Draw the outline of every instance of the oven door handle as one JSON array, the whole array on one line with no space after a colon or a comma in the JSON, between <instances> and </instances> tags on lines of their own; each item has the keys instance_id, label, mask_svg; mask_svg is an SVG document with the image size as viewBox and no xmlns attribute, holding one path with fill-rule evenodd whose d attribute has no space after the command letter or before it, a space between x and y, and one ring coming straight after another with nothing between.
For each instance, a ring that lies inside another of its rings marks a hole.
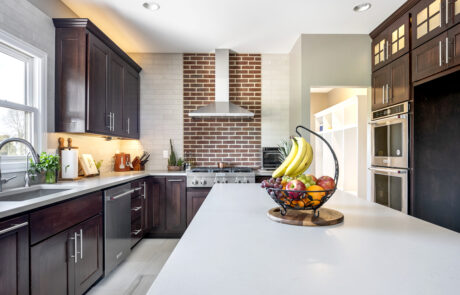
<instances>
[{"instance_id":1,"label":"oven door handle","mask_svg":"<svg viewBox=\"0 0 460 295\"><path fill-rule=\"evenodd\" d=\"M406 169L400 169L384 168L372 167L367 168L371 171L383 172L387 173L400 174L407 174L408 170Z\"/></svg>"},{"instance_id":2,"label":"oven door handle","mask_svg":"<svg viewBox=\"0 0 460 295\"><path fill-rule=\"evenodd\" d=\"M374 125L381 124L383 122L389 121L390 120L399 119L404 120L408 119L407 114L400 114L398 115L393 116L389 117L386 117L381 119L375 120L369 122L370 125Z\"/></svg>"}]
</instances>

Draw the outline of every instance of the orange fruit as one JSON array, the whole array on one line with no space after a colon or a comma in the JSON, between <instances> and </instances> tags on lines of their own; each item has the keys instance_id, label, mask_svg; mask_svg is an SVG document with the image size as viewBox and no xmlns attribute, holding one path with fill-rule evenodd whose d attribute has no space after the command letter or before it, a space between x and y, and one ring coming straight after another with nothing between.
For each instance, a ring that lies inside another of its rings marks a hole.
<instances>
[{"instance_id":1,"label":"orange fruit","mask_svg":"<svg viewBox=\"0 0 460 295\"><path fill-rule=\"evenodd\" d=\"M312 206L316 206L320 204L320 201L318 201L314 200L316 201L311 201L310 205Z\"/></svg>"},{"instance_id":2,"label":"orange fruit","mask_svg":"<svg viewBox=\"0 0 460 295\"><path fill-rule=\"evenodd\" d=\"M305 207L305 203L301 200L298 201L298 205L300 208L304 208Z\"/></svg>"},{"instance_id":3,"label":"orange fruit","mask_svg":"<svg viewBox=\"0 0 460 295\"><path fill-rule=\"evenodd\" d=\"M311 197L312 201L320 201L326 194L326 192L313 192L316 191L320 191L324 190L324 188L320 186L316 185L313 185L307 188L308 194Z\"/></svg>"}]
</instances>

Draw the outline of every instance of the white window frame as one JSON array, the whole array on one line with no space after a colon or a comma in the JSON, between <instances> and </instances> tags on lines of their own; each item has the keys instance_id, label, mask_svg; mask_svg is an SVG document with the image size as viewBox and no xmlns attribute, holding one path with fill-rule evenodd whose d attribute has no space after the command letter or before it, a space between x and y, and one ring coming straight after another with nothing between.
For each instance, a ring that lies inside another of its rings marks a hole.
<instances>
[{"instance_id":1,"label":"white window frame","mask_svg":"<svg viewBox=\"0 0 460 295\"><path fill-rule=\"evenodd\" d=\"M33 121L32 144L38 153L46 150L46 144L47 136L46 132L47 104L47 67L48 57L45 52L14 36L0 29L0 52L10 55L26 62L27 66L27 77L26 82L28 85L28 91L26 94L26 104L19 104L3 100L0 100L0 107L4 107L33 113ZM11 173L26 171L26 156L2 156L0 160L0 168L3 173Z\"/></svg>"}]
</instances>

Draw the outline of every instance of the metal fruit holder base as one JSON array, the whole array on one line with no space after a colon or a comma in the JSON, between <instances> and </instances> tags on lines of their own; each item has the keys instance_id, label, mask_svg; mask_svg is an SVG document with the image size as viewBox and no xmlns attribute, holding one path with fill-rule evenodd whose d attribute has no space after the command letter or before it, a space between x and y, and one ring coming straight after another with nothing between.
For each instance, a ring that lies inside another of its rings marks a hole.
<instances>
[{"instance_id":1,"label":"metal fruit holder base","mask_svg":"<svg viewBox=\"0 0 460 295\"><path fill-rule=\"evenodd\" d=\"M334 188L330 190L312 191L306 191L288 190L276 188L266 188L266 189L270 196L280 207L280 211L283 216L287 214L287 209L296 210L313 210L315 218L319 216L319 208L323 206L332 196L336 192L339 173L339 167L337 157L331 146L322 136L311 130L303 126L300 125L296 127L296 133L301 136L299 129L303 129L320 138L327 146L332 153L335 164L335 171L334 180L335 184ZM324 195L319 202L312 197L313 195L324 193ZM303 202L305 206L299 206L299 201Z\"/></svg>"}]
</instances>

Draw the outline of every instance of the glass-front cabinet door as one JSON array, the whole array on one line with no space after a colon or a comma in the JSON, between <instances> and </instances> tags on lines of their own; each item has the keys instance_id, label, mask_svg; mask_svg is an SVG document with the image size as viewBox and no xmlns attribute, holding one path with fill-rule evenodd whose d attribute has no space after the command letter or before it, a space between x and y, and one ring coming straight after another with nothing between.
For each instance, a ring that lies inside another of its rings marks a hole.
<instances>
[{"instance_id":1,"label":"glass-front cabinet door","mask_svg":"<svg viewBox=\"0 0 460 295\"><path fill-rule=\"evenodd\" d=\"M372 57L372 67L374 71L382 67L386 64L389 59L390 55L389 49L389 45L388 34L386 30L373 40L372 45L373 56Z\"/></svg>"},{"instance_id":2,"label":"glass-front cabinet door","mask_svg":"<svg viewBox=\"0 0 460 295\"><path fill-rule=\"evenodd\" d=\"M375 202L377 203L405 213L408 213L408 202L407 195L408 189L407 174L407 170L400 170L384 168L378 168L372 167L370 169L372 173L372 195Z\"/></svg>"},{"instance_id":3,"label":"glass-front cabinet door","mask_svg":"<svg viewBox=\"0 0 460 295\"><path fill-rule=\"evenodd\" d=\"M449 0L422 0L412 9L412 20L413 24L412 33L412 43L414 48L429 40L443 31L448 25L448 21L447 16L448 14Z\"/></svg>"},{"instance_id":4,"label":"glass-front cabinet door","mask_svg":"<svg viewBox=\"0 0 460 295\"><path fill-rule=\"evenodd\" d=\"M410 22L409 15L407 14L400 18L391 25L388 30L389 36L388 36L390 44L389 46L390 56L391 61L395 60L409 51L409 26Z\"/></svg>"},{"instance_id":5,"label":"glass-front cabinet door","mask_svg":"<svg viewBox=\"0 0 460 295\"><path fill-rule=\"evenodd\" d=\"M455 24L460 23L460 0L454 0L452 5L452 9L454 17L454 22Z\"/></svg>"}]
</instances>

